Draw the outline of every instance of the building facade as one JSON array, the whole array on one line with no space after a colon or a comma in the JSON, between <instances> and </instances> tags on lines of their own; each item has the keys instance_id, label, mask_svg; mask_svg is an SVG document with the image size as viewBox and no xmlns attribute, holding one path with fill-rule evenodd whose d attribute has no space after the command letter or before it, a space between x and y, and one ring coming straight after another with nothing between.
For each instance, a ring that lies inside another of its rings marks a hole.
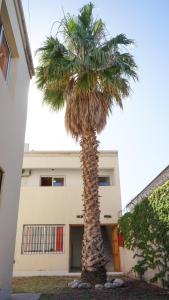
<instances>
[{"instance_id":1,"label":"building facade","mask_svg":"<svg viewBox=\"0 0 169 300\"><path fill-rule=\"evenodd\" d=\"M18 222L15 255L14 275L18 276L45 275L61 275L81 270L80 259L83 231L83 207L81 199L82 191L82 175L80 165L79 152L70 151L64 152L42 152L33 151L25 153L24 157ZM117 238L117 229L118 213L121 208L120 188L118 164L118 155L116 151L104 151L100 153L99 174L98 180L100 197L101 221L103 238L105 249L105 253L110 260L107 266L107 271L120 271L120 260L118 243Z\"/></svg>"},{"instance_id":2,"label":"building facade","mask_svg":"<svg viewBox=\"0 0 169 300\"><path fill-rule=\"evenodd\" d=\"M10 298L11 282L15 242L16 229L19 199L21 174L22 166L25 130L27 107L27 99L29 82L34 72L24 18L21 1L17 0L0 0L0 299L4 300Z\"/></svg>"}]
</instances>

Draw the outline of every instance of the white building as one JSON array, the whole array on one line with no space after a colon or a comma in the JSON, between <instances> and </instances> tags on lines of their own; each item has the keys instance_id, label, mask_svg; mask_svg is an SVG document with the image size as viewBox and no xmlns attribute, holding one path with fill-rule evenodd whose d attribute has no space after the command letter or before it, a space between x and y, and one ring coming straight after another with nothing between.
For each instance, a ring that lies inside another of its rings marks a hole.
<instances>
[{"instance_id":1,"label":"white building","mask_svg":"<svg viewBox=\"0 0 169 300\"><path fill-rule=\"evenodd\" d=\"M83 230L83 207L81 198L82 192L82 176L80 166L79 152L71 151L54 151L52 152L42 151L25 152L23 166L22 181L16 243L15 256L14 275L20 276L45 275L58 275L76 271L80 271L80 258ZM119 248L117 237L117 229L118 213L121 209L121 204L118 161L118 153L115 151L103 151L100 153L99 174L99 186L102 230L105 249L105 254L109 257L110 261L107 267L107 271L121 271Z\"/></svg>"},{"instance_id":2,"label":"white building","mask_svg":"<svg viewBox=\"0 0 169 300\"><path fill-rule=\"evenodd\" d=\"M22 166L23 153L27 106L27 99L29 82L34 72L25 24L23 12L20 0L0 0L0 300L9 299L11 286L11 277L12 273L16 230L20 188L20 178Z\"/></svg>"}]
</instances>

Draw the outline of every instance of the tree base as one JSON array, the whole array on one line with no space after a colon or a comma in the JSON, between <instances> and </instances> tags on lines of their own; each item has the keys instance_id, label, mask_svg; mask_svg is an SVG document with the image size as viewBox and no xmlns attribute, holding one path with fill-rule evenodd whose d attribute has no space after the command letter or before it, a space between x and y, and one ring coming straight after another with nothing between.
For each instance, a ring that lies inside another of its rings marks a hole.
<instances>
[{"instance_id":1,"label":"tree base","mask_svg":"<svg viewBox=\"0 0 169 300\"><path fill-rule=\"evenodd\" d=\"M107 277L106 273L106 269L103 267L101 267L96 270L97 271L92 271L82 270L81 277L81 278L83 282L87 282L95 285L96 284L104 284L106 281Z\"/></svg>"}]
</instances>

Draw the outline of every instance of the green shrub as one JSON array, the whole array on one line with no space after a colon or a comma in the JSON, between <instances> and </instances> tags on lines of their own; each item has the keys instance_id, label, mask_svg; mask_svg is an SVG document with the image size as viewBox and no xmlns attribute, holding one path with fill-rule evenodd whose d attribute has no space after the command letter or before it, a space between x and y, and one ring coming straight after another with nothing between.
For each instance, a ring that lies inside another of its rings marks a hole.
<instances>
[{"instance_id":1,"label":"green shrub","mask_svg":"<svg viewBox=\"0 0 169 300\"><path fill-rule=\"evenodd\" d=\"M144 198L140 203L136 204L132 212L129 212L123 215L119 220L119 231L123 234L126 248L134 251L134 257L138 258L136 265L133 267L134 271L138 273L141 278L148 269L154 270L156 271L154 275L151 279L151 282L161 281L163 286L168 286L169 266L169 181L163 185L157 188L148 198Z\"/></svg>"}]
</instances>

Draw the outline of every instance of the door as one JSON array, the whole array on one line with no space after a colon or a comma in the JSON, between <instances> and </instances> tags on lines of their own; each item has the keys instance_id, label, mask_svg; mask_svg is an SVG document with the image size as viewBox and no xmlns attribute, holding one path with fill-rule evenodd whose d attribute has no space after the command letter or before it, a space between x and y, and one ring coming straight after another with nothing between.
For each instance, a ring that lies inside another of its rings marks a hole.
<instances>
[{"instance_id":1,"label":"door","mask_svg":"<svg viewBox=\"0 0 169 300\"><path fill-rule=\"evenodd\" d=\"M118 242L118 238L117 225L114 225L112 229L112 242L113 256L114 270L115 272L119 272L121 271L120 260L120 252Z\"/></svg>"}]
</instances>

